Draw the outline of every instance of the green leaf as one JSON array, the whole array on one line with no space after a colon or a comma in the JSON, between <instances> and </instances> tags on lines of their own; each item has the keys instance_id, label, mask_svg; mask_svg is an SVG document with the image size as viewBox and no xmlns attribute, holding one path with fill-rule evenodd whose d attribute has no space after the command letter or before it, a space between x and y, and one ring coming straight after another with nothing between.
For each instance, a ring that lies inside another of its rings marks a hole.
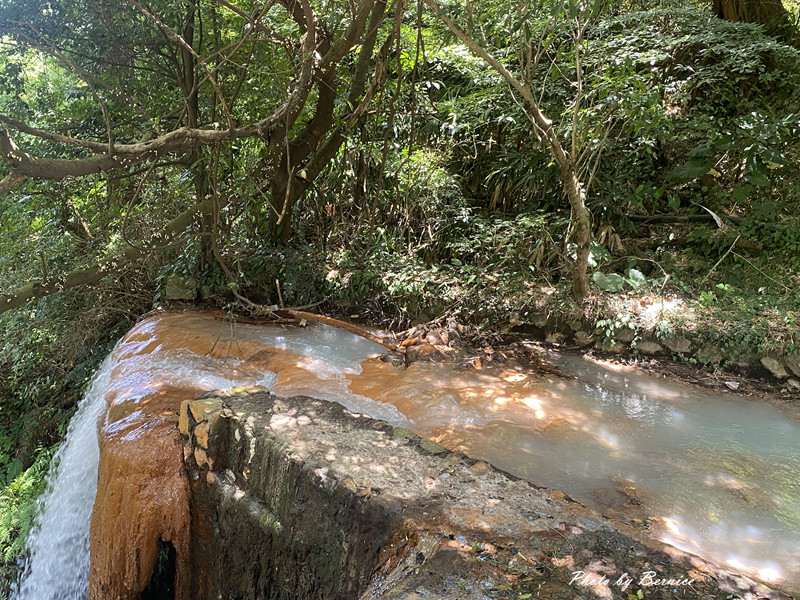
<instances>
[{"instance_id":1,"label":"green leaf","mask_svg":"<svg viewBox=\"0 0 800 600\"><path fill-rule=\"evenodd\" d=\"M607 274L599 272L595 272L592 277L593 281L602 291L611 292L618 292L624 289L626 281L621 275L615 273Z\"/></svg>"},{"instance_id":2,"label":"green leaf","mask_svg":"<svg viewBox=\"0 0 800 600\"><path fill-rule=\"evenodd\" d=\"M626 282L634 289L638 289L646 284L647 282L645 275L637 269L630 268L627 272Z\"/></svg>"}]
</instances>

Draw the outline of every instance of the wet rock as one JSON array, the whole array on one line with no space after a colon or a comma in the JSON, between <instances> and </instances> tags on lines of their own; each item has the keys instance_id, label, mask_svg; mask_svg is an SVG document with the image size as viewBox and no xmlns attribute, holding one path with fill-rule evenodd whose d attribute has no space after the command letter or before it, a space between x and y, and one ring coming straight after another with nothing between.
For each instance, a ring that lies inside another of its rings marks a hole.
<instances>
[{"instance_id":1,"label":"wet rock","mask_svg":"<svg viewBox=\"0 0 800 600\"><path fill-rule=\"evenodd\" d=\"M182 435L186 436L190 435L189 409L189 405L190 401L186 400L181 403L179 411L179 430Z\"/></svg>"},{"instance_id":2,"label":"wet rock","mask_svg":"<svg viewBox=\"0 0 800 600\"><path fill-rule=\"evenodd\" d=\"M412 431L408 429L399 427L393 429L392 436L396 439L402 439L409 440L416 439L417 435Z\"/></svg>"},{"instance_id":3,"label":"wet rock","mask_svg":"<svg viewBox=\"0 0 800 600\"><path fill-rule=\"evenodd\" d=\"M196 422L201 422L207 419L207 415L218 412L223 408L222 400L217 398L206 398L189 402L188 407L189 411Z\"/></svg>"},{"instance_id":4,"label":"wet rock","mask_svg":"<svg viewBox=\"0 0 800 600\"><path fill-rule=\"evenodd\" d=\"M490 472L491 468L489 464L483 461L479 461L472 465L469 469L472 474L479 477L485 475Z\"/></svg>"},{"instance_id":5,"label":"wet rock","mask_svg":"<svg viewBox=\"0 0 800 600\"><path fill-rule=\"evenodd\" d=\"M676 337L668 337L662 340L663 345L673 353L678 354L686 354L690 352L692 347L691 343L687 338L680 336Z\"/></svg>"},{"instance_id":6,"label":"wet rock","mask_svg":"<svg viewBox=\"0 0 800 600\"><path fill-rule=\"evenodd\" d=\"M167 276L163 284L163 296L165 300L172 301L194 301L198 292L198 282L193 278L176 274Z\"/></svg>"},{"instance_id":7,"label":"wet rock","mask_svg":"<svg viewBox=\"0 0 800 600\"><path fill-rule=\"evenodd\" d=\"M174 411L174 398L156 392L149 397L139 398L138 411L123 417L129 427L111 427L103 430L100 441L100 460L95 500L91 520L90 550L91 554L88 593L66 593L66 597L93 600L131 600L150 597L164 597L153 592L152 583L157 589L164 581L158 570L165 542L171 547L176 558L173 573L166 576L174 592L169 597L179 600L190 600L189 587L192 576L188 561L190 541L190 503L188 474L184 462L184 447L174 417L164 417ZM146 431L146 435L130 436L131 429ZM196 450L190 448L189 461ZM190 422L185 418L184 425L190 427Z\"/></svg>"},{"instance_id":8,"label":"wet rock","mask_svg":"<svg viewBox=\"0 0 800 600\"><path fill-rule=\"evenodd\" d=\"M659 344L655 342L646 340L637 344L637 350L643 354L650 355L657 355L663 353L663 347Z\"/></svg>"},{"instance_id":9,"label":"wet rock","mask_svg":"<svg viewBox=\"0 0 800 600\"><path fill-rule=\"evenodd\" d=\"M787 387L793 390L800 390L800 383L797 379L791 378L787 381Z\"/></svg>"},{"instance_id":10,"label":"wet rock","mask_svg":"<svg viewBox=\"0 0 800 600\"><path fill-rule=\"evenodd\" d=\"M418 345L407 348L407 355L410 361L423 359L431 356L437 354L437 350L436 347L428 343Z\"/></svg>"},{"instance_id":11,"label":"wet rock","mask_svg":"<svg viewBox=\"0 0 800 600\"><path fill-rule=\"evenodd\" d=\"M784 379L788 377L788 374L786 369L780 361L772 357L762 357L760 360L761 364L777 379Z\"/></svg>"},{"instance_id":12,"label":"wet rock","mask_svg":"<svg viewBox=\"0 0 800 600\"><path fill-rule=\"evenodd\" d=\"M209 448L208 447L209 426L208 422L204 422L199 424L195 427L194 432L195 441L201 448L205 449Z\"/></svg>"},{"instance_id":13,"label":"wet rock","mask_svg":"<svg viewBox=\"0 0 800 600\"><path fill-rule=\"evenodd\" d=\"M208 463L208 459L206 451L202 448L196 447L193 454L196 464L200 467L205 467Z\"/></svg>"},{"instance_id":14,"label":"wet rock","mask_svg":"<svg viewBox=\"0 0 800 600\"><path fill-rule=\"evenodd\" d=\"M419 445L421 449L427 453L434 455L439 455L444 454L448 452L445 448L438 444L427 439L422 438Z\"/></svg>"},{"instance_id":15,"label":"wet rock","mask_svg":"<svg viewBox=\"0 0 800 600\"><path fill-rule=\"evenodd\" d=\"M418 337L408 337L399 343L399 347L404 348L410 347L419 344L420 340Z\"/></svg>"},{"instance_id":16,"label":"wet rock","mask_svg":"<svg viewBox=\"0 0 800 600\"><path fill-rule=\"evenodd\" d=\"M404 355L398 352L390 352L381 356L381 360L389 363L398 368L402 368L406 366L406 359Z\"/></svg>"}]
</instances>

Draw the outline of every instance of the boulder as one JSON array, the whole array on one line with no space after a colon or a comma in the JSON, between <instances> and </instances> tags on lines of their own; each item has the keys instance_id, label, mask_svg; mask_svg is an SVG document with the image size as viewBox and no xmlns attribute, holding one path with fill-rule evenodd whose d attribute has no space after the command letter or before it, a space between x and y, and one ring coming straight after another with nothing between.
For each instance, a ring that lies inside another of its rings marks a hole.
<instances>
[{"instance_id":1,"label":"boulder","mask_svg":"<svg viewBox=\"0 0 800 600\"><path fill-rule=\"evenodd\" d=\"M646 355L657 355L663 353L663 347L659 344L653 341L645 340L646 341L639 342L636 347L639 352Z\"/></svg>"},{"instance_id":2,"label":"boulder","mask_svg":"<svg viewBox=\"0 0 800 600\"><path fill-rule=\"evenodd\" d=\"M511 477L489 465L443 449L406 430L350 413L337 404L302 397L283 399L263 392L226 396L223 408L200 411L201 422L186 418L190 431L182 437L191 489L193 599L221 598L287 600L397 600L430 599L470 600L535 598L595 598L593 591L574 582L575 571L592 571L601 560L604 574L613 580L626 572L635 578L656 569L662 577L680 579L691 571L695 583L681 590L681 598L724 599L732 588L744 594L757 593L766 588L715 569L713 578L702 573L711 566L674 548L665 553L637 539L627 526L618 526L563 494ZM674 599L673 589L648 589L648 599ZM208 426L208 450L198 446L197 427Z\"/></svg>"},{"instance_id":3,"label":"boulder","mask_svg":"<svg viewBox=\"0 0 800 600\"><path fill-rule=\"evenodd\" d=\"M662 340L663 345L673 353L678 354L686 354L690 352L692 347L691 343L687 338L680 336L675 337L668 337Z\"/></svg>"},{"instance_id":4,"label":"boulder","mask_svg":"<svg viewBox=\"0 0 800 600\"><path fill-rule=\"evenodd\" d=\"M723 356L719 347L711 343L706 343L698 350L695 356L698 361L703 364L708 364L717 365L722 362Z\"/></svg>"},{"instance_id":5,"label":"boulder","mask_svg":"<svg viewBox=\"0 0 800 600\"><path fill-rule=\"evenodd\" d=\"M595 348L600 351L615 354L620 354L624 353L628 349L625 345L613 340L607 338L603 338L596 341L594 345Z\"/></svg>"},{"instance_id":6,"label":"boulder","mask_svg":"<svg viewBox=\"0 0 800 600\"><path fill-rule=\"evenodd\" d=\"M800 356L796 354L792 355L785 356L783 361L787 369L796 377L800 377Z\"/></svg>"},{"instance_id":7,"label":"boulder","mask_svg":"<svg viewBox=\"0 0 800 600\"><path fill-rule=\"evenodd\" d=\"M788 377L787 371L783 364L778 359L771 357L762 357L760 360L761 364L777 379L784 379Z\"/></svg>"}]
</instances>

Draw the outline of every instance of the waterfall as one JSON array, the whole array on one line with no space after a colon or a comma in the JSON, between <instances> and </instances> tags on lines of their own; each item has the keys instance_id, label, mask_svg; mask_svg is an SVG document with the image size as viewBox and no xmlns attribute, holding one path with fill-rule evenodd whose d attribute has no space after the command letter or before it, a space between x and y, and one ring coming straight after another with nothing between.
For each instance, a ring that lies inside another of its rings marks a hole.
<instances>
[{"instance_id":1,"label":"waterfall","mask_svg":"<svg viewBox=\"0 0 800 600\"><path fill-rule=\"evenodd\" d=\"M89 568L89 540L91 513L96 492L99 460L98 421L106 411L105 393L110 380L113 365L110 355L101 365L70 423L66 438L56 454L49 473L46 491L39 500L38 518L27 540L27 557L21 580L11 596L13 600L79 600L86 597Z\"/></svg>"},{"instance_id":2,"label":"waterfall","mask_svg":"<svg viewBox=\"0 0 800 600\"><path fill-rule=\"evenodd\" d=\"M300 352L290 363L307 360L309 370L299 369L305 379L315 371L334 388L315 395L342 402L361 412L378 404L368 399L350 398L344 386L343 373L359 371L360 362L376 352L376 346L350 334L321 326L300 331L245 326L232 330L229 324L205 317L173 315L148 319L138 324L117 345L98 370L68 427L66 439L55 455L48 478L46 490L39 500L36 521L27 541L23 573L11 596L12 600L86 600L90 585L90 529L98 488L98 479L101 462L100 435L107 441L119 435L125 444L130 431L153 417L151 399L164 392L167 404L163 408L176 414L181 399L195 398L206 392L228 389L238 385L255 385L272 389L277 376L256 359L246 360L251 354L268 349L273 357L292 350ZM401 414L389 406L384 417L392 421L404 422ZM104 429L99 428L111 405L122 412L106 419ZM294 394L307 390L294 387Z\"/></svg>"}]
</instances>

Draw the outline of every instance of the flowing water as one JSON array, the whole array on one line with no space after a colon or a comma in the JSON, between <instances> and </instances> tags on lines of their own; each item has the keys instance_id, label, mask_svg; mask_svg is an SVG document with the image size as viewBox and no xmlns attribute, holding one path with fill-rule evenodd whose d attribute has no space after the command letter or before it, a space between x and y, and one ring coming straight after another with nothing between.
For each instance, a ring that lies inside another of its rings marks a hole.
<instances>
[{"instance_id":1,"label":"flowing water","mask_svg":"<svg viewBox=\"0 0 800 600\"><path fill-rule=\"evenodd\" d=\"M112 366L111 358L107 358L98 371L69 426L65 442L55 456L46 491L41 498L38 526L31 533L27 541L29 556L21 584L14 597L25 599L78 599L85 595L89 570L89 524L96 488L99 454L97 424L105 409L104 395L109 383Z\"/></svg>"},{"instance_id":2,"label":"flowing water","mask_svg":"<svg viewBox=\"0 0 800 600\"><path fill-rule=\"evenodd\" d=\"M64 447L60 450L43 503L39 526L29 541L30 560L16 598L27 600L77 599L86 597L91 545L92 581L103 579L96 569L119 569L100 546L161 539L180 542L163 522L183 518L167 512L183 502L179 485L167 506L138 503L135 509L117 504L132 488L113 490L113 474L137 468L142 472L136 490L165 470L162 454L177 446L174 422L179 403L208 391L246 385L263 386L280 395L308 395L341 403L350 410L401 425L537 483L562 490L606 514L647 531L650 536L734 570L789 589L800 589L800 426L773 407L728 394L719 395L629 370L568 356L552 355L552 361L571 378L544 376L515 367L474 370L421 362L402 370L378 358L384 348L349 333L319 324L303 328L233 324L199 313L158 315L141 322L122 340L97 375L71 425ZM145 524L113 541L117 514L134 509ZM101 482L90 535L90 514L98 476ZM148 526L148 511L164 513ZM159 430L166 445L155 445Z\"/></svg>"}]
</instances>

